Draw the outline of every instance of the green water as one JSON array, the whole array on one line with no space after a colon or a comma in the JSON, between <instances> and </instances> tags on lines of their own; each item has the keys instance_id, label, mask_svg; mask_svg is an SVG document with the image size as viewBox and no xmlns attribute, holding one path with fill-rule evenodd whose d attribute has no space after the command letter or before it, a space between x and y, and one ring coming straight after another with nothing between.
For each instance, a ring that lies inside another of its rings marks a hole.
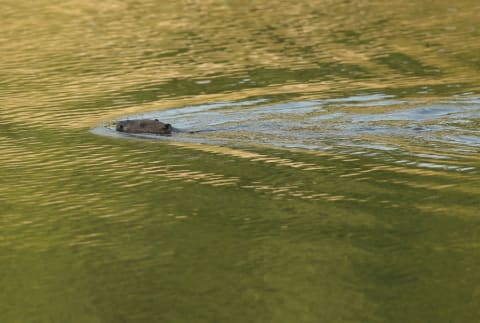
<instances>
[{"instance_id":1,"label":"green water","mask_svg":"<svg viewBox=\"0 0 480 323\"><path fill-rule=\"evenodd\" d=\"M0 322L24 323L57 322L439 322L477 322L480 315L480 260L479 256L480 166L480 57L480 5L475 1L279 1L132 1L0 1ZM178 127L209 131L166 138L117 136L109 127L113 120L141 115L160 116Z\"/></svg>"}]
</instances>

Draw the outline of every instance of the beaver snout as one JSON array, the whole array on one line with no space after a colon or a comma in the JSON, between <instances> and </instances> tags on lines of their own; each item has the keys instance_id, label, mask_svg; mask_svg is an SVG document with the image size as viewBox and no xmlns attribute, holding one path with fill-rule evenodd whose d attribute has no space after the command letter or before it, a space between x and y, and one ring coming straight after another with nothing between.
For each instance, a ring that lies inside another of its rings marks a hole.
<instances>
[{"instance_id":1,"label":"beaver snout","mask_svg":"<svg viewBox=\"0 0 480 323\"><path fill-rule=\"evenodd\" d=\"M125 122L121 121L117 123L116 127L116 131L118 131L123 132L125 129Z\"/></svg>"}]
</instances>

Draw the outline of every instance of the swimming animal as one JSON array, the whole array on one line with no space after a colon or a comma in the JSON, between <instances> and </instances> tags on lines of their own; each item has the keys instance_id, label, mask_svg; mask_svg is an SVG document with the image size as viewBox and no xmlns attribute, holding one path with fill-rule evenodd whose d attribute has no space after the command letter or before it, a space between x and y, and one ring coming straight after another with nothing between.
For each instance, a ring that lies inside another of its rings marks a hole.
<instances>
[{"instance_id":1,"label":"swimming animal","mask_svg":"<svg viewBox=\"0 0 480 323\"><path fill-rule=\"evenodd\" d=\"M120 132L133 133L133 134L146 133L164 135L170 135L174 129L170 124L161 122L157 119L152 120L150 119L137 119L135 120L122 120L117 122L116 126L116 130Z\"/></svg>"}]
</instances>

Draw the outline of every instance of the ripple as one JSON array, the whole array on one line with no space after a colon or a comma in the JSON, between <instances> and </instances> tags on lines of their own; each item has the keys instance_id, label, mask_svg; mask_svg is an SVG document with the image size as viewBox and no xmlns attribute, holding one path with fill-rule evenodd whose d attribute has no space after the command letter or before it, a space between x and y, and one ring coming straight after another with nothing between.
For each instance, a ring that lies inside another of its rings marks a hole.
<instances>
[{"instance_id":1,"label":"ripple","mask_svg":"<svg viewBox=\"0 0 480 323\"><path fill-rule=\"evenodd\" d=\"M200 143L211 145L258 145L282 148L301 148L311 150L343 150L347 147L353 149L350 153L360 153L364 150L383 152L395 151L401 159L408 155L426 160L409 164L419 167L433 167L459 171L470 171L476 167L471 168L464 166L469 156L458 153L459 149L478 146L478 132L465 126L477 120L480 107L475 99L465 98L457 102L423 103L416 101L397 101L393 95L376 94L364 96L355 96L346 98L278 103L270 103L271 99L261 99L209 104L131 115L125 118L156 118L195 133L176 133L168 137L149 135L134 135L138 138L159 139L167 142ZM93 129L94 133L125 138L125 135L117 133L109 126L100 126ZM438 161L442 159L449 159L451 164L445 165ZM463 121L454 126L451 124L457 120ZM364 107L366 111L357 110Z\"/></svg>"}]
</instances>

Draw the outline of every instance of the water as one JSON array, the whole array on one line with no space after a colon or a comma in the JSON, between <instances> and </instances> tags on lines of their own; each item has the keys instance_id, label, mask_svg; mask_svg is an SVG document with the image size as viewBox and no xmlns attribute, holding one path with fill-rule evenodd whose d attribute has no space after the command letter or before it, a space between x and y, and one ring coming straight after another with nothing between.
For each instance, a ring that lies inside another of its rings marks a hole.
<instances>
[{"instance_id":1,"label":"water","mask_svg":"<svg viewBox=\"0 0 480 323\"><path fill-rule=\"evenodd\" d=\"M104 1L100 2L44 1L26 4L6 0L0 11L0 211L0 322L478 322L479 310L478 216L480 208L480 158L479 5L473 1L449 3L346 1L339 2L285 1L280 3L228 1ZM157 118L194 133L176 133L169 137L123 135L112 130L115 120L138 117Z\"/></svg>"}]
</instances>

